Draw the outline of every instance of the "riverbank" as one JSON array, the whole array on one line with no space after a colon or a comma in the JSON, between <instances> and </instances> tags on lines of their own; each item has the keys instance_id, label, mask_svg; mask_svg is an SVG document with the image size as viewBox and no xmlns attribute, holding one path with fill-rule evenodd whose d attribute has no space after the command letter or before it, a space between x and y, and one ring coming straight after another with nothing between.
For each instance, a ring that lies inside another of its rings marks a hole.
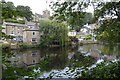
<instances>
[{"instance_id":1,"label":"riverbank","mask_svg":"<svg viewBox=\"0 0 120 80\"><path fill-rule=\"evenodd\" d=\"M109 43L105 43L96 41L83 41L75 43L73 42L66 45L60 46L62 45L52 45L42 46L39 44L33 44L35 45L24 43L1 43L0 46L2 49L3 50L7 51L5 50L11 50L24 49L37 48L46 48L59 47L64 47L68 46L66 47L71 46L80 46L78 45L82 46L85 45L94 44L107 45L113 45L120 44L120 43L111 43L113 44Z\"/></svg>"},{"instance_id":2,"label":"riverbank","mask_svg":"<svg viewBox=\"0 0 120 80\"><path fill-rule=\"evenodd\" d=\"M2 50L3 51L11 50L24 49L37 48L39 48L39 45L34 45L21 43L20 44L16 43L2 43L1 45L0 43L0 47Z\"/></svg>"}]
</instances>

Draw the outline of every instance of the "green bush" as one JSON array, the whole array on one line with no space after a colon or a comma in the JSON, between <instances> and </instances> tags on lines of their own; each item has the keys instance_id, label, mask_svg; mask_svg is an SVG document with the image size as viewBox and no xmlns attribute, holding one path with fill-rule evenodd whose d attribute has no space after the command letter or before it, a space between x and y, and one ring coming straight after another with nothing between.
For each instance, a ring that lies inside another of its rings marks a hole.
<instances>
[{"instance_id":1,"label":"green bush","mask_svg":"<svg viewBox=\"0 0 120 80\"><path fill-rule=\"evenodd\" d=\"M38 45L34 45L25 43L21 43L17 46L20 46L18 47L22 49L33 48L38 48L40 46Z\"/></svg>"},{"instance_id":2,"label":"green bush","mask_svg":"<svg viewBox=\"0 0 120 80\"><path fill-rule=\"evenodd\" d=\"M107 79L112 79L119 78L120 74L119 72L120 68L120 61L115 62L109 61L111 62L102 62L102 63L97 65L96 67L89 70L87 70L82 72L82 76L80 76L78 80L81 78L87 78L98 79L99 78L100 79L104 79L102 80Z\"/></svg>"},{"instance_id":3,"label":"green bush","mask_svg":"<svg viewBox=\"0 0 120 80\"><path fill-rule=\"evenodd\" d=\"M2 50L9 50L10 48L10 44L1 44L0 47L2 47Z\"/></svg>"}]
</instances>

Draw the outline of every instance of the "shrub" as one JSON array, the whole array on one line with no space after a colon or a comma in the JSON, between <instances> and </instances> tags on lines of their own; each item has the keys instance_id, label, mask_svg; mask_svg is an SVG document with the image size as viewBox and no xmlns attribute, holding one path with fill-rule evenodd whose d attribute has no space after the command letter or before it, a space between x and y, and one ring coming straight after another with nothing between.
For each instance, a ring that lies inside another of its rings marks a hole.
<instances>
[{"instance_id":1,"label":"shrub","mask_svg":"<svg viewBox=\"0 0 120 80\"><path fill-rule=\"evenodd\" d=\"M2 50L9 50L10 48L10 44L4 44L0 45L1 48L2 46Z\"/></svg>"}]
</instances>

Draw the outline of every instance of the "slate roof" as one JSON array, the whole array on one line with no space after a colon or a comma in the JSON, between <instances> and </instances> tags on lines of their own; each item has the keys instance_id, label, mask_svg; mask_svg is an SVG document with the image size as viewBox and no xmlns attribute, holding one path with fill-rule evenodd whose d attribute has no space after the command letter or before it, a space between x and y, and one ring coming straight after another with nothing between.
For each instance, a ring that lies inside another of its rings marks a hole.
<instances>
[{"instance_id":1,"label":"slate roof","mask_svg":"<svg viewBox=\"0 0 120 80\"><path fill-rule=\"evenodd\" d=\"M20 27L24 27L25 25L26 24L21 24L8 22L3 23L6 25L8 25Z\"/></svg>"},{"instance_id":2,"label":"slate roof","mask_svg":"<svg viewBox=\"0 0 120 80\"><path fill-rule=\"evenodd\" d=\"M29 26L33 26L37 24L34 22L27 22L28 27Z\"/></svg>"},{"instance_id":3,"label":"slate roof","mask_svg":"<svg viewBox=\"0 0 120 80\"><path fill-rule=\"evenodd\" d=\"M39 28L35 27L33 27L29 29L25 29L25 31L39 31Z\"/></svg>"}]
</instances>

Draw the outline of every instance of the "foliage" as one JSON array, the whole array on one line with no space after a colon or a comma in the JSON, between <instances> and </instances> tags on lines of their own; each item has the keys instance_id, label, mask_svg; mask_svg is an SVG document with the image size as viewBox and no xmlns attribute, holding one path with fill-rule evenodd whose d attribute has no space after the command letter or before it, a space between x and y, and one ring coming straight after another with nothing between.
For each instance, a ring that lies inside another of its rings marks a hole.
<instances>
[{"instance_id":1,"label":"foliage","mask_svg":"<svg viewBox=\"0 0 120 80\"><path fill-rule=\"evenodd\" d=\"M91 39L92 36L90 35L86 35L85 38L87 40Z\"/></svg>"},{"instance_id":2,"label":"foliage","mask_svg":"<svg viewBox=\"0 0 120 80\"><path fill-rule=\"evenodd\" d=\"M0 6L2 9L2 19L15 19L17 17L25 17L28 21L31 20L32 20L32 16L33 14L29 6L24 6L20 5L16 7L15 7L13 2L8 2L10 1L6 2L0 2Z\"/></svg>"},{"instance_id":3,"label":"foliage","mask_svg":"<svg viewBox=\"0 0 120 80\"><path fill-rule=\"evenodd\" d=\"M68 30L65 24L63 23L59 23L55 21L40 21L41 26L40 24L40 30L43 34L41 40L41 45L45 46L50 45L58 45L62 46L67 44L68 39L67 32L68 34Z\"/></svg>"},{"instance_id":4,"label":"foliage","mask_svg":"<svg viewBox=\"0 0 120 80\"><path fill-rule=\"evenodd\" d=\"M9 18L13 18L15 15L15 7L13 3L11 2L3 2L5 3L0 2L0 6L2 7L2 17L5 19Z\"/></svg>"},{"instance_id":5,"label":"foliage","mask_svg":"<svg viewBox=\"0 0 120 80\"><path fill-rule=\"evenodd\" d=\"M110 44L108 45L107 45L103 47L100 48L101 51L108 55L112 55L119 54L119 52L120 46L115 44Z\"/></svg>"},{"instance_id":6,"label":"foliage","mask_svg":"<svg viewBox=\"0 0 120 80\"><path fill-rule=\"evenodd\" d=\"M109 61L110 62L106 61L108 62L103 62L97 65L96 67L89 70L84 71L86 72L83 71L81 76L78 78L89 78L92 79L90 78L95 79L99 79L97 78L102 79L118 79L120 74L119 72L120 68L120 62L119 61L115 62Z\"/></svg>"},{"instance_id":7,"label":"foliage","mask_svg":"<svg viewBox=\"0 0 120 80\"><path fill-rule=\"evenodd\" d=\"M11 49L10 48L10 44L7 43L7 44L3 43L5 44L1 44L0 48L1 46L2 50L3 51Z\"/></svg>"},{"instance_id":8,"label":"foliage","mask_svg":"<svg viewBox=\"0 0 120 80\"><path fill-rule=\"evenodd\" d=\"M29 6L24 6L20 5L16 7L16 14L20 16L20 17L24 17L29 21L33 19L32 16L33 14Z\"/></svg>"},{"instance_id":9,"label":"foliage","mask_svg":"<svg viewBox=\"0 0 120 80\"><path fill-rule=\"evenodd\" d=\"M120 26L119 28L120 22L120 10L119 12L120 5L119 7L120 2L120 1L118 2L110 2L104 3L104 5L102 4L101 3L102 7L95 11L95 15L97 20L100 20L98 19L102 18L104 19L99 21L100 25L100 26L96 31L96 32L98 36L97 35L98 40L105 42L113 43L117 43L120 42L119 38L120 36ZM108 16L110 17L107 17Z\"/></svg>"},{"instance_id":10,"label":"foliage","mask_svg":"<svg viewBox=\"0 0 120 80\"><path fill-rule=\"evenodd\" d=\"M116 2L105 2L107 3L103 2L105 3L100 3L98 7L95 11L95 16L94 17L98 20L101 16L101 18L105 18L107 14L108 15L110 16L110 19L112 19L112 17L117 16L117 18L120 22L120 13L119 9L120 5L119 7L120 1Z\"/></svg>"},{"instance_id":11,"label":"foliage","mask_svg":"<svg viewBox=\"0 0 120 80\"><path fill-rule=\"evenodd\" d=\"M34 45L23 43L18 43L18 47L21 49L25 49L32 48L38 48L40 46L38 45Z\"/></svg>"},{"instance_id":12,"label":"foliage","mask_svg":"<svg viewBox=\"0 0 120 80\"><path fill-rule=\"evenodd\" d=\"M68 78L72 78L73 75L77 75L74 77L81 77L77 80L80 80L82 78L84 79L89 78L93 79L100 78L104 79L107 78L115 78L119 77L120 74L119 73L120 63L116 62L104 62L100 64L97 64L97 67L91 68L89 71L88 69L91 65L95 65L94 63L96 62L96 58L94 58L90 56L85 56L85 55L78 52L78 49L80 49L76 47L68 49L67 48L69 47L63 48L65 47L58 47L54 48L44 48L41 50L40 51L40 59L39 64L35 64L35 66L26 66L26 64L20 65L18 67L16 63L20 61L18 60L17 62L18 57L20 56L25 57L22 55L27 54L31 56L30 51L32 54L35 49L28 49L28 53L27 50L22 50L23 52L24 53L20 53L22 52L18 50L13 50L6 52L8 53L4 52L2 54L2 71L3 73L2 78L6 80L9 79L15 80L19 79L23 80L24 78L22 77L27 76L29 80L31 76L32 78L30 79L34 80L44 73L44 71L49 73L50 72L55 70L55 72L54 74L47 76L50 77L55 75L59 77L65 77L61 75L69 76L69 73L72 75ZM74 52L75 52L75 55L71 58L73 59L68 59L68 54ZM57 73L56 70L57 70L61 73L63 71L62 75L56 74ZM81 71L83 71L82 74L82 76L79 75L81 75ZM70 68L66 70L67 67L69 67ZM34 55L33 59L36 58ZM22 57L20 60L21 63L21 59L23 59ZM16 60L15 61L15 62L12 61ZM36 72L33 71L36 70ZM119 58L119 53L118 56ZM90 47L89 45L88 47ZM112 48L111 49L112 51ZM29 57L28 58L29 60Z\"/></svg>"},{"instance_id":13,"label":"foliage","mask_svg":"<svg viewBox=\"0 0 120 80\"><path fill-rule=\"evenodd\" d=\"M2 68L2 79L5 80L3 79L8 80L12 80L10 79L14 80L21 79L25 79L22 77L27 76L29 77L27 78L31 78L28 80L35 80L33 79L37 77L37 74L39 74L39 72L34 72L33 69L36 69L37 71L38 67L23 67L12 65L11 64L11 60L10 62L9 58L14 57L15 57L15 53L12 53L12 50L10 54L10 51L6 52L8 51L4 51L2 55L2 63L3 61Z\"/></svg>"},{"instance_id":14,"label":"foliage","mask_svg":"<svg viewBox=\"0 0 120 80\"><path fill-rule=\"evenodd\" d=\"M49 50L51 50L49 54L48 50L47 53L44 53L46 52L47 49L46 47L46 50L44 48L43 50L46 51L44 52L42 51L41 51L40 55L43 56L43 55L47 55L50 57L44 56L45 59L40 58L42 59L40 60L39 64L35 64L35 66L21 66L23 65L18 66L15 64L14 63L12 64L9 58L14 57L16 57L17 54L21 52L22 51L17 50L19 51L10 50L12 51L6 53L6 52L3 53L2 58L3 62L2 60L3 64L2 66L3 68L2 67L3 72L2 70L3 74L2 72L3 79L11 79L15 78L15 80L16 80L25 76L29 76L28 78L32 77L32 80L36 80L34 79L40 76L41 73L42 75L42 71L49 71L53 69L60 69L65 67L67 63L67 56L65 52L66 51L62 49L64 48L60 49L62 48L54 48L56 49L52 48L49 48ZM57 54L56 56L56 51L54 50L58 49L59 50ZM27 52L27 53L24 54L31 54ZM21 50L24 51L26 52L26 50ZM30 48L28 51L31 50ZM36 72L33 71L36 70ZM56 60L57 59L59 60ZM39 70L41 71L38 71Z\"/></svg>"},{"instance_id":15,"label":"foliage","mask_svg":"<svg viewBox=\"0 0 120 80\"><path fill-rule=\"evenodd\" d=\"M76 31L80 31L81 28L85 23L90 22L91 22L92 15L89 13L84 12L83 9L84 9L88 6L84 4L88 4L86 3L84 3L80 1L78 2L73 1L67 2L65 1L60 3L58 2L56 2L51 4L51 8L53 9L54 13L53 15L55 20L59 21L60 22L65 22L72 28L70 29L75 29Z\"/></svg>"},{"instance_id":16,"label":"foliage","mask_svg":"<svg viewBox=\"0 0 120 80\"><path fill-rule=\"evenodd\" d=\"M73 63L72 67L83 67L81 66L87 67L92 65L93 63L94 62L95 62L94 58L90 56L86 56L86 57L82 55L79 53L80 54L75 54L73 59L71 59L71 63Z\"/></svg>"}]
</instances>

